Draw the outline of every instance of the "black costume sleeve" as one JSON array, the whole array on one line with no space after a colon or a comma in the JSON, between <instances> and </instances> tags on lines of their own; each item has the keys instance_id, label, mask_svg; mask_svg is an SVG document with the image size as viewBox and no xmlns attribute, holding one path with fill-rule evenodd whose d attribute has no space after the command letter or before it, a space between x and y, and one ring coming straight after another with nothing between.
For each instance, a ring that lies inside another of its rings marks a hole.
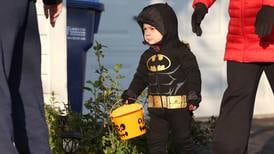
<instances>
[{"instance_id":1,"label":"black costume sleeve","mask_svg":"<svg viewBox=\"0 0 274 154\"><path fill-rule=\"evenodd\" d=\"M148 74L147 74L148 72L146 67L146 63L143 55L142 55L139 62L136 73L135 73L134 77L131 82L129 87L128 90L130 90L134 92L136 96L139 96L142 92L148 85Z\"/></svg>"},{"instance_id":2,"label":"black costume sleeve","mask_svg":"<svg viewBox=\"0 0 274 154\"><path fill-rule=\"evenodd\" d=\"M184 53L186 54L183 54L180 56L182 64L183 70L185 71L186 75L186 85L188 92L194 91L198 94L202 93L201 92L201 74L195 57L193 53L189 50Z\"/></svg>"},{"instance_id":3,"label":"black costume sleeve","mask_svg":"<svg viewBox=\"0 0 274 154\"><path fill-rule=\"evenodd\" d=\"M49 5L58 4L62 2L62 0L43 0L43 3L47 5Z\"/></svg>"}]
</instances>

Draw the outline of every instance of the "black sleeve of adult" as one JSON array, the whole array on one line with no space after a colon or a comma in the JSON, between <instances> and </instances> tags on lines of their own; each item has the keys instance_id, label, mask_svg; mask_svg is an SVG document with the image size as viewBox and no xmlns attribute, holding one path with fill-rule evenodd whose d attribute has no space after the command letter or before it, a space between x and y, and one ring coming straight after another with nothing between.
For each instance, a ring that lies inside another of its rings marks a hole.
<instances>
[{"instance_id":1,"label":"black sleeve of adult","mask_svg":"<svg viewBox=\"0 0 274 154\"><path fill-rule=\"evenodd\" d=\"M43 0L43 3L47 5L51 5L58 4L62 2L62 0Z\"/></svg>"},{"instance_id":2,"label":"black sleeve of adult","mask_svg":"<svg viewBox=\"0 0 274 154\"><path fill-rule=\"evenodd\" d=\"M137 68L137 70L132 80L128 89L132 91L138 96L142 93L142 92L148 85L148 76L147 72L148 73L146 68L146 64L144 60L143 56L142 56L139 62L139 64Z\"/></svg>"}]
</instances>

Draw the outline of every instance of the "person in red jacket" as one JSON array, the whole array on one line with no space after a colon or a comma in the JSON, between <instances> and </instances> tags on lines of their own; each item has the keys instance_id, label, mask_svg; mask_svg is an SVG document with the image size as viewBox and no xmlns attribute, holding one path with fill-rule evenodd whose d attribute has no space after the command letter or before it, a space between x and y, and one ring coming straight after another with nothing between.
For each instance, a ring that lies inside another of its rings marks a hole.
<instances>
[{"instance_id":1,"label":"person in red jacket","mask_svg":"<svg viewBox=\"0 0 274 154\"><path fill-rule=\"evenodd\" d=\"M48 128L45 119L43 104L43 98L41 76L41 51L35 2L37 0L2 0L0 7L0 82L0 154L49 154L51 153L49 145ZM44 12L46 17L50 19L50 23L54 27L56 20L60 14L63 6L62 0L43 0L44 4Z\"/></svg>"},{"instance_id":2,"label":"person in red jacket","mask_svg":"<svg viewBox=\"0 0 274 154\"><path fill-rule=\"evenodd\" d=\"M213 153L218 154L242 154L247 153L248 140L253 112L256 93L260 77L264 71L272 89L274 92L274 9L274 0L230 0L229 7L229 12L230 18L226 44L225 54L224 58L227 62L227 79L228 87L224 93L220 109L220 113L215 130L214 136ZM200 25L209 8L214 2L216 0L194 0L193 4L194 10L192 17L192 30L197 36L201 36L202 32Z\"/></svg>"}]
</instances>

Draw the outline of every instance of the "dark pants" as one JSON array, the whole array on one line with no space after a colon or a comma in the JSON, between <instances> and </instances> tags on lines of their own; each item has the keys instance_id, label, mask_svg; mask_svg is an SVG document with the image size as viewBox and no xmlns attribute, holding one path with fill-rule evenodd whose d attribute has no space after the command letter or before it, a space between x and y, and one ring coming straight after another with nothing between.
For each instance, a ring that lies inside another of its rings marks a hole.
<instances>
[{"instance_id":1,"label":"dark pants","mask_svg":"<svg viewBox=\"0 0 274 154\"><path fill-rule=\"evenodd\" d=\"M247 152L248 141L253 113L255 98L258 85L262 72L264 71L271 86L272 90L274 89L274 63L247 63L231 62L227 62L227 76L228 86L224 94L223 99L221 105L220 113L215 130L213 150L214 154L246 154Z\"/></svg>"},{"instance_id":2,"label":"dark pants","mask_svg":"<svg viewBox=\"0 0 274 154\"><path fill-rule=\"evenodd\" d=\"M191 126L192 118L191 114L188 110L184 109L155 109L149 108L150 123L149 124L149 135L148 139L149 149L151 154L166 154L167 150L168 138L170 130L171 130L173 137L173 142L175 145L176 150L178 154L192 154L193 152L193 142L191 136Z\"/></svg>"},{"instance_id":3,"label":"dark pants","mask_svg":"<svg viewBox=\"0 0 274 154\"><path fill-rule=\"evenodd\" d=\"M43 105L43 100L41 78L41 53L35 6L34 2L27 0L7 0L1 2L0 9L0 81L0 154L14 154L18 153L23 154L49 154L50 152L48 140L48 131L45 119Z\"/></svg>"}]
</instances>

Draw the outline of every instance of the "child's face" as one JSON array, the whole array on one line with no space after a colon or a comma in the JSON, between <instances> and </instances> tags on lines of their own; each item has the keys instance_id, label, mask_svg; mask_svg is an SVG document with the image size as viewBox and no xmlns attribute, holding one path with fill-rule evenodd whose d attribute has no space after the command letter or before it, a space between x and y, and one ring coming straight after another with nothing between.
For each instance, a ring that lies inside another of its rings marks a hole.
<instances>
[{"instance_id":1,"label":"child's face","mask_svg":"<svg viewBox=\"0 0 274 154\"><path fill-rule=\"evenodd\" d=\"M163 36L156 28L148 24L143 23L145 24L143 24L144 37L145 41L150 45L153 45L160 42L162 40Z\"/></svg>"}]
</instances>

